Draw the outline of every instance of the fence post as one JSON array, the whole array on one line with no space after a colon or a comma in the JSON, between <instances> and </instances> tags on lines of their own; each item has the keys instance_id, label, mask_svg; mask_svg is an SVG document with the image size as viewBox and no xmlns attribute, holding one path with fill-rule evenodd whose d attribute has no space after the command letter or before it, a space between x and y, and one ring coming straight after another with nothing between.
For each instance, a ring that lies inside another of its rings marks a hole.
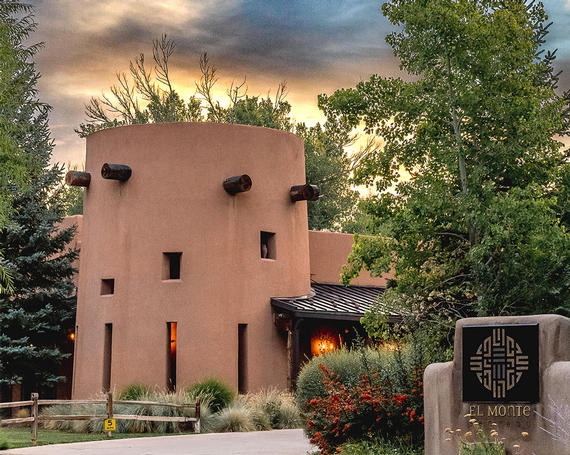
<instances>
[{"instance_id":1,"label":"fence post","mask_svg":"<svg viewBox=\"0 0 570 455\"><path fill-rule=\"evenodd\" d=\"M31 410L31 416L34 420L31 423L31 437L33 445L37 445L38 433L38 416L39 412L38 401L39 393L32 393L31 396L32 403Z\"/></svg>"},{"instance_id":2,"label":"fence post","mask_svg":"<svg viewBox=\"0 0 570 455\"><path fill-rule=\"evenodd\" d=\"M199 398L196 402L196 409L195 413L196 421L194 427L195 434L196 433L200 433L200 402Z\"/></svg>"},{"instance_id":3,"label":"fence post","mask_svg":"<svg viewBox=\"0 0 570 455\"><path fill-rule=\"evenodd\" d=\"M111 391L109 391L106 396L107 402L107 418L112 420L113 416L113 395ZM107 437L111 437L113 432L109 431L107 433Z\"/></svg>"}]
</instances>

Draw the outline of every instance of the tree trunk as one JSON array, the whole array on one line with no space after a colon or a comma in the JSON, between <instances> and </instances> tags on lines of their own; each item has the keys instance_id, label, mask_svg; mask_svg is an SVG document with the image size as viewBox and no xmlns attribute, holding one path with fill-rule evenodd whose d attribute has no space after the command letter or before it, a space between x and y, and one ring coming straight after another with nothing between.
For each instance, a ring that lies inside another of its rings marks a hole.
<instances>
[{"instance_id":1,"label":"tree trunk","mask_svg":"<svg viewBox=\"0 0 570 455\"><path fill-rule=\"evenodd\" d=\"M452 83L451 66L450 57L447 56L448 83L449 87L450 105L452 121L457 151L459 172L461 189L463 196L467 196L469 193L468 187L466 165L461 134L461 128L455 105L455 95ZM477 236L474 228L469 218L469 214L466 214L466 220L469 236L470 245L475 245Z\"/></svg>"}]
</instances>

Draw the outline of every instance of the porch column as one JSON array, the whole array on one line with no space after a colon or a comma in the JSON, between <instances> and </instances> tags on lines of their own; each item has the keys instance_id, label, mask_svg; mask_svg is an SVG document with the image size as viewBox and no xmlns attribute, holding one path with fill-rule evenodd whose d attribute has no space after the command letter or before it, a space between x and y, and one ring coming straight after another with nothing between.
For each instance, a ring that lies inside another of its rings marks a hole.
<instances>
[{"instance_id":1,"label":"porch column","mask_svg":"<svg viewBox=\"0 0 570 455\"><path fill-rule=\"evenodd\" d=\"M297 376L299 372L301 352L300 351L300 328L305 319L296 319L293 324L292 331L287 336L291 338L292 350L291 363L290 367L291 375L291 381L292 389L296 389L296 384Z\"/></svg>"}]
</instances>

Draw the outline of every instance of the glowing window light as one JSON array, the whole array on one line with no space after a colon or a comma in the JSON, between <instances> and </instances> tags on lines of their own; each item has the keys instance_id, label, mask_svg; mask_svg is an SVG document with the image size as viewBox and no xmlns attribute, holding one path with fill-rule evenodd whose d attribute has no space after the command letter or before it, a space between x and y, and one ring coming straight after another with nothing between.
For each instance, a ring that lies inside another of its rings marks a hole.
<instances>
[{"instance_id":1,"label":"glowing window light","mask_svg":"<svg viewBox=\"0 0 570 455\"><path fill-rule=\"evenodd\" d=\"M320 327L312 334L311 339L311 352L313 356L318 356L331 351L338 349L340 345L340 337L338 333L334 329L327 327Z\"/></svg>"}]
</instances>

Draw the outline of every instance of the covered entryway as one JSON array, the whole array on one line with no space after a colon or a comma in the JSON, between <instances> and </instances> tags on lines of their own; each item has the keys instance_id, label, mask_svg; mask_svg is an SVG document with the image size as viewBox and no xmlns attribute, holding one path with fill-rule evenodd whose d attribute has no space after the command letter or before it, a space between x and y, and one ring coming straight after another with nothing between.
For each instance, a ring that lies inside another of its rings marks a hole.
<instances>
[{"instance_id":1,"label":"covered entryway","mask_svg":"<svg viewBox=\"0 0 570 455\"><path fill-rule=\"evenodd\" d=\"M277 297L271 299L272 309L276 326L287 338L287 349L289 362L288 383L290 388L295 388L295 381L301 365L308 359L343 346L351 347L358 340L366 340L367 336L360 322L361 317L373 306L384 291L383 287L363 286L347 286L329 284L313 283L311 295L291 298ZM399 315L395 313L389 313L389 320L398 321Z\"/></svg>"}]
</instances>

